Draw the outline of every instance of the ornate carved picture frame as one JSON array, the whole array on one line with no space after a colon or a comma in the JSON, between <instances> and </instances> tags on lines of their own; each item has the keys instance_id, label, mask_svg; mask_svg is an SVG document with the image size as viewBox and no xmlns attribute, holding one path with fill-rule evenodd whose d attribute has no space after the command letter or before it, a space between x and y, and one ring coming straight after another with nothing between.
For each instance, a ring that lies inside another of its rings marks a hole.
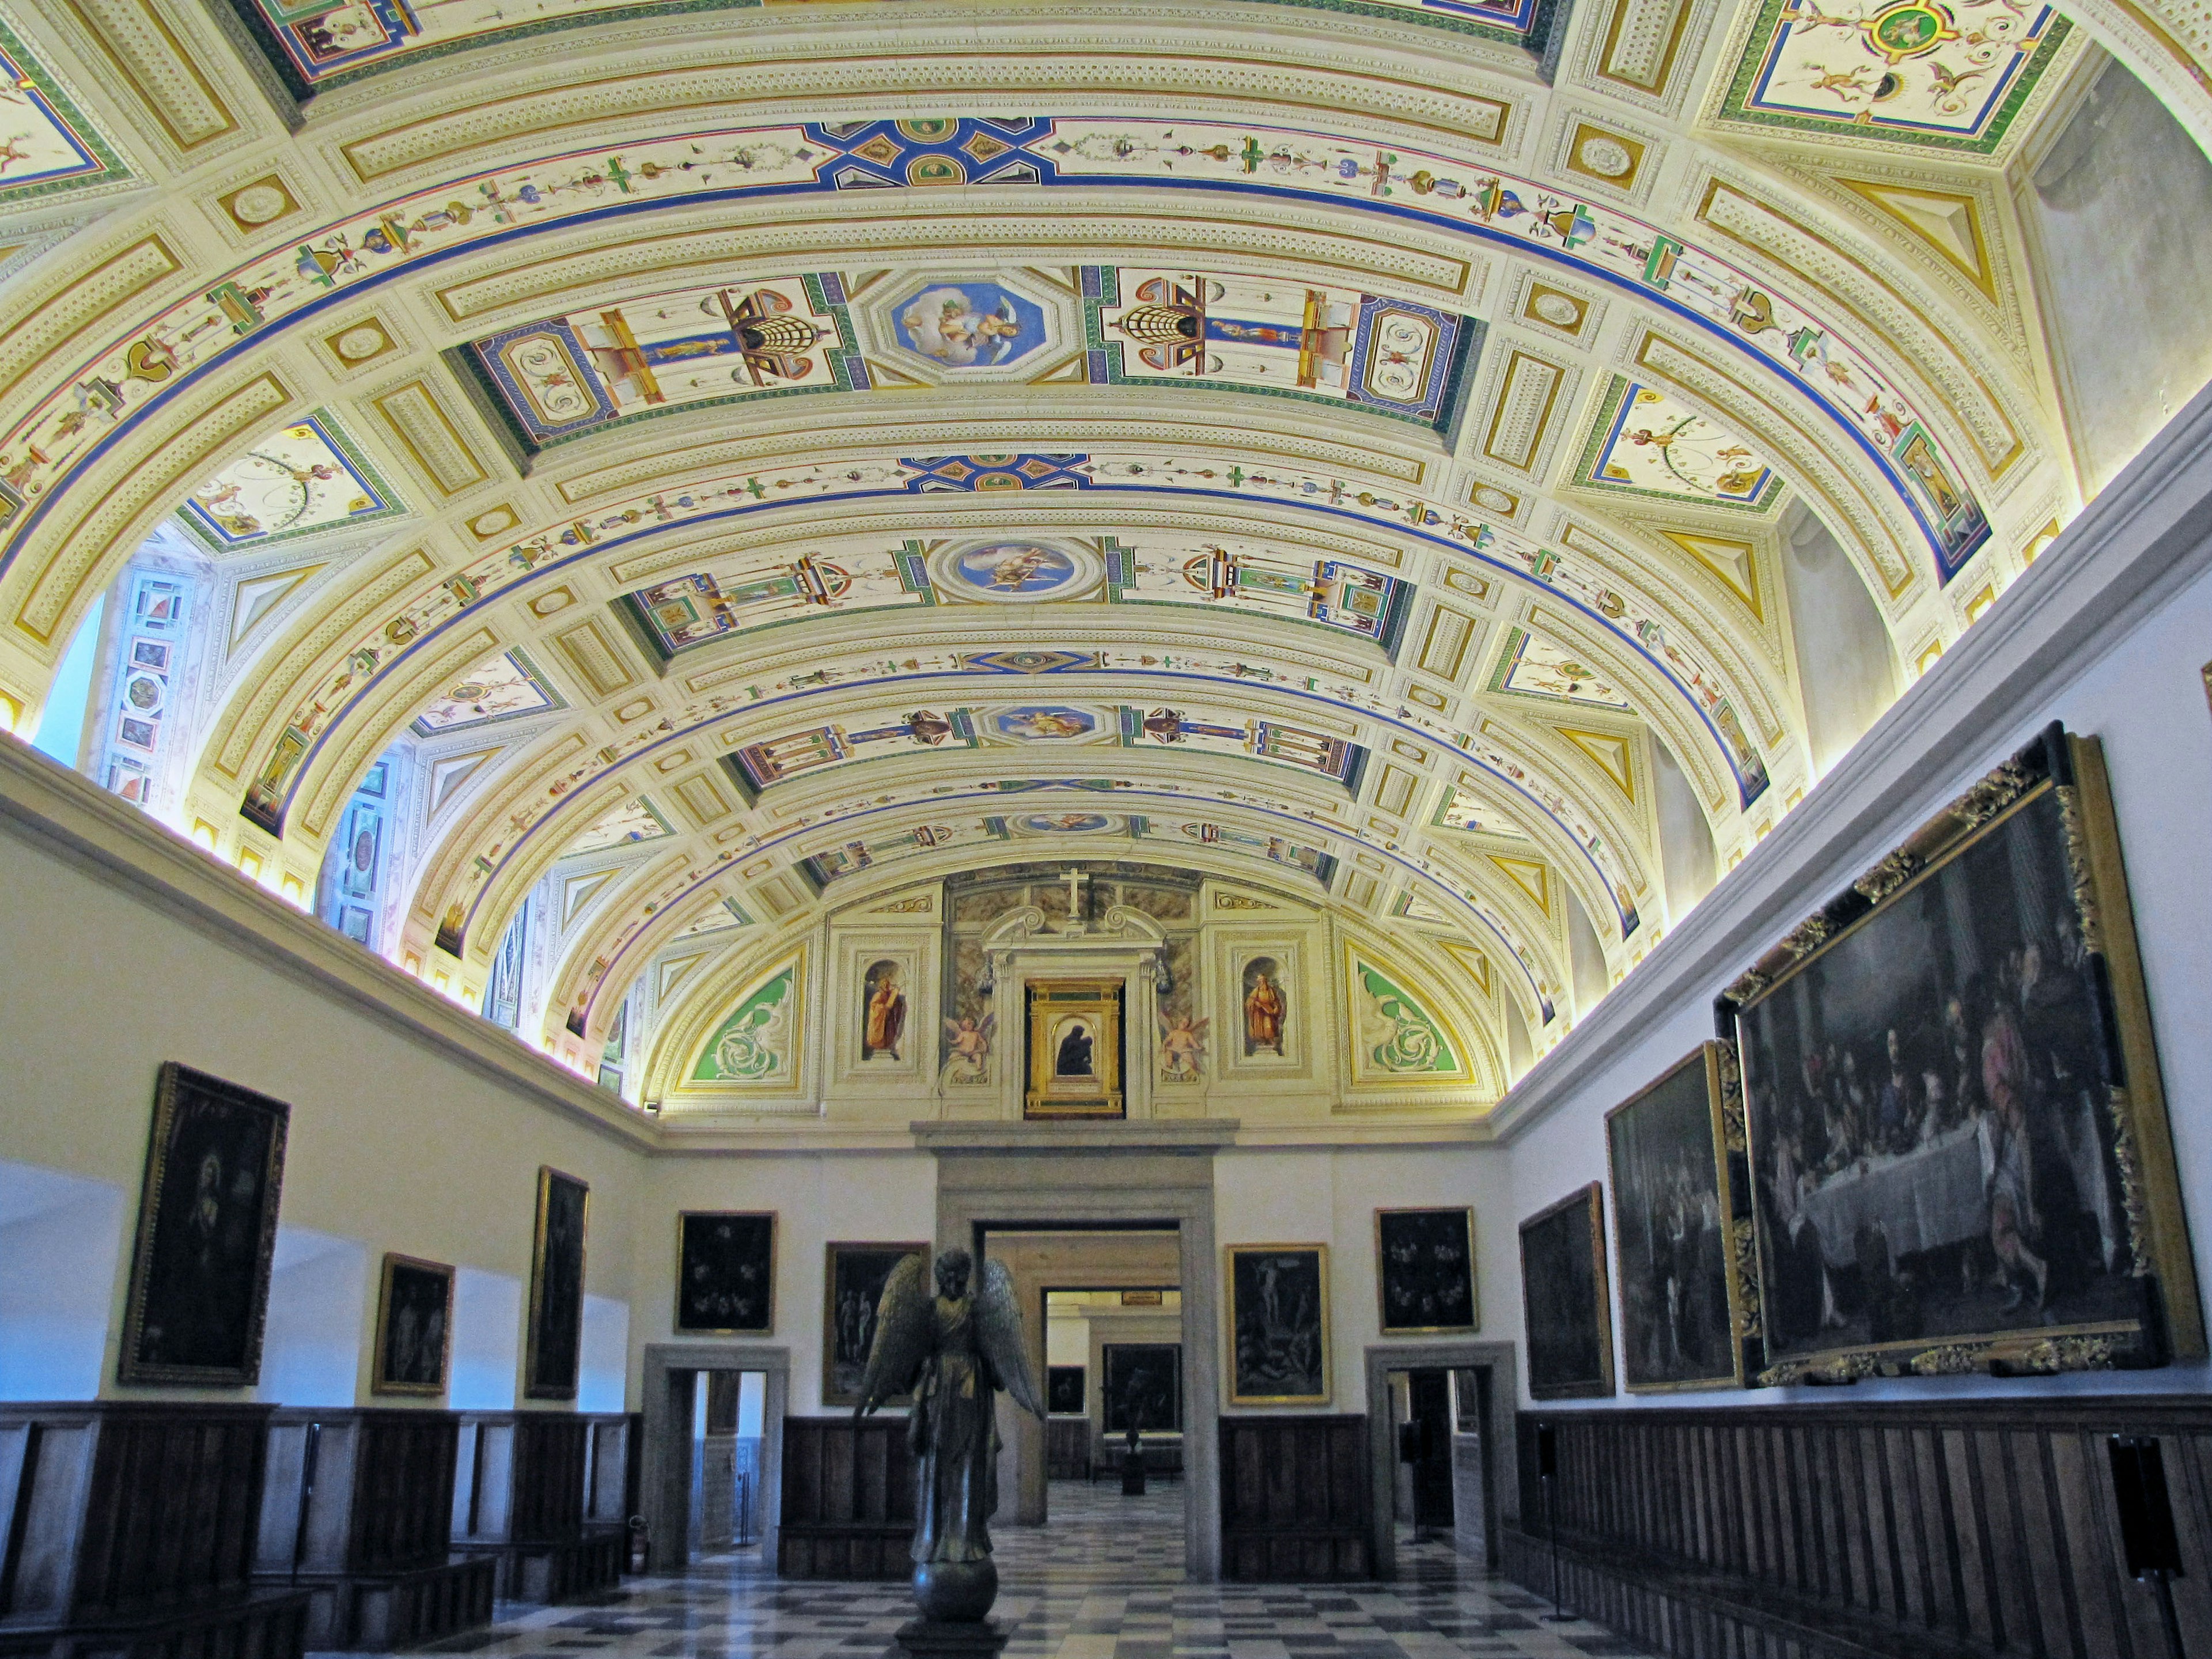
<instances>
[{"instance_id":1,"label":"ornate carved picture frame","mask_svg":"<svg viewBox=\"0 0 2212 1659\"><path fill-rule=\"evenodd\" d=\"M1754 1190L1764 1382L1843 1382L1872 1375L2021 1374L2158 1364L2204 1354L2204 1332L2111 799L2099 744L2053 724L1786 938L1718 1000L1718 1025L1743 1064L1749 1163Z\"/></svg>"}]
</instances>

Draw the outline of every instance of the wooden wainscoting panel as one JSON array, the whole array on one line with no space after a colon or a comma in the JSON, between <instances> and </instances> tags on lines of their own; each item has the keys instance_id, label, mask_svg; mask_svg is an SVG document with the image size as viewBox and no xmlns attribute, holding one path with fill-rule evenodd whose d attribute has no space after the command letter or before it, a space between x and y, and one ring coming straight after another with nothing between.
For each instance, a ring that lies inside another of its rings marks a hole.
<instances>
[{"instance_id":1,"label":"wooden wainscoting panel","mask_svg":"<svg viewBox=\"0 0 2212 1659\"><path fill-rule=\"evenodd\" d=\"M1223 1577L1238 1582L1313 1581L1370 1578L1372 1575L1366 1417L1363 1415L1251 1413L1219 1419Z\"/></svg>"}]
</instances>

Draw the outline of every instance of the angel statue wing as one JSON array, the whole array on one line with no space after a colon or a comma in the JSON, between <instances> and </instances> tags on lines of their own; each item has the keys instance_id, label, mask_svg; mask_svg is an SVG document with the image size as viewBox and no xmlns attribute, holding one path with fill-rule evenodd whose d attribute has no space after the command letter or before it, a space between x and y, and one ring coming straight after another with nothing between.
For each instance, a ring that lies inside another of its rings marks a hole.
<instances>
[{"instance_id":1,"label":"angel statue wing","mask_svg":"<svg viewBox=\"0 0 2212 1659\"><path fill-rule=\"evenodd\" d=\"M934 1315L928 1255L916 1253L901 1260L888 1277L878 1306L876 1329L865 1368L855 1418L872 1411L886 1400L909 1391L918 1370L929 1354Z\"/></svg>"},{"instance_id":2,"label":"angel statue wing","mask_svg":"<svg viewBox=\"0 0 2212 1659\"><path fill-rule=\"evenodd\" d=\"M981 1265L981 1282L975 1293L975 1322L980 1346L999 1380L1018 1405L1042 1419L1048 1414L1028 1365L1021 1315L1011 1274L1003 1263L987 1257Z\"/></svg>"}]
</instances>

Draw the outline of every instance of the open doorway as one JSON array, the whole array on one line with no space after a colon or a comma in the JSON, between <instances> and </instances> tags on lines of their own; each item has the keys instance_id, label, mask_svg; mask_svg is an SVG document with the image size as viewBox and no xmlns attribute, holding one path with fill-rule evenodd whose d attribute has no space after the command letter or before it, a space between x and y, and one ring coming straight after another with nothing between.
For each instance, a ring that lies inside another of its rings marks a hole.
<instances>
[{"instance_id":1,"label":"open doorway","mask_svg":"<svg viewBox=\"0 0 2212 1659\"><path fill-rule=\"evenodd\" d=\"M1186 1438L1192 1428L1185 1300L1181 1285L1181 1240L1176 1231L1153 1226L1116 1229L979 1229L979 1245L1013 1276L1031 1357L1049 1409L1043 1424L1005 1407L1001 1425L1000 1504L993 1524L1004 1571L1018 1571L1032 1563L1054 1570L1181 1579L1186 1553Z\"/></svg>"},{"instance_id":2,"label":"open doorway","mask_svg":"<svg viewBox=\"0 0 2212 1659\"><path fill-rule=\"evenodd\" d=\"M1443 1553L1463 1554L1480 1563L1488 1556L1488 1507L1485 1490L1486 1447L1482 1431L1487 1374L1473 1368L1425 1366L1388 1372L1394 1464L1392 1519L1401 1570L1410 1563Z\"/></svg>"},{"instance_id":3,"label":"open doorway","mask_svg":"<svg viewBox=\"0 0 2212 1659\"><path fill-rule=\"evenodd\" d=\"M762 1371L706 1370L696 1374L690 1471L691 1498L687 1548L691 1562L700 1565L738 1565L758 1559L763 1533L762 1499L763 1425L767 1378Z\"/></svg>"},{"instance_id":4,"label":"open doorway","mask_svg":"<svg viewBox=\"0 0 2212 1659\"><path fill-rule=\"evenodd\" d=\"M720 1565L739 1573L775 1571L779 1558L783 1427L789 1398L789 1352L780 1346L744 1343L648 1343L644 1352L642 1477L640 1493L651 1572L681 1572L694 1565Z\"/></svg>"}]
</instances>

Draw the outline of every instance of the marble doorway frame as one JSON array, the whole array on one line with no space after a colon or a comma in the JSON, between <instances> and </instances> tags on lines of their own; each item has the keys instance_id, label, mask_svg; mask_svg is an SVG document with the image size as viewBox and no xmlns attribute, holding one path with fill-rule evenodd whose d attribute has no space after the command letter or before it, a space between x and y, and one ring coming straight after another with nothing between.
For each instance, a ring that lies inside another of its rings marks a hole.
<instances>
[{"instance_id":1,"label":"marble doorway frame","mask_svg":"<svg viewBox=\"0 0 2212 1659\"><path fill-rule=\"evenodd\" d=\"M1381 1343L1364 1348L1371 1496L1370 1533L1375 1577L1387 1581L1396 1578L1395 1474L1397 1449L1393 1443L1389 1376L1391 1372L1434 1369L1474 1370L1482 1375L1487 1397L1483 1449L1486 1499L1486 1566L1498 1571L1502 1529L1520 1524L1516 1417L1520 1396L1516 1348L1511 1342L1465 1339Z\"/></svg>"},{"instance_id":2,"label":"marble doorway frame","mask_svg":"<svg viewBox=\"0 0 2212 1659\"><path fill-rule=\"evenodd\" d=\"M692 1437L697 1374L701 1371L749 1371L764 1374L761 1455L761 1547L763 1568L772 1576L778 1568L783 1425L789 1405L790 1354L783 1345L732 1341L648 1343L644 1348L641 1395L643 1424L640 1500L648 1534L648 1571L653 1573L681 1572L688 1566Z\"/></svg>"},{"instance_id":3,"label":"marble doorway frame","mask_svg":"<svg viewBox=\"0 0 2212 1659\"><path fill-rule=\"evenodd\" d=\"M1218 1266L1214 1212L1214 1153L1236 1139L1235 1120L1189 1119L1091 1122L918 1122L913 1126L918 1146L936 1155L938 1165L937 1249L978 1249L991 1231L1172 1229L1177 1233L1183 1332L1185 1565L1192 1582L1217 1582L1220 1569L1220 1495L1217 1419L1221 1410Z\"/></svg>"}]
</instances>

